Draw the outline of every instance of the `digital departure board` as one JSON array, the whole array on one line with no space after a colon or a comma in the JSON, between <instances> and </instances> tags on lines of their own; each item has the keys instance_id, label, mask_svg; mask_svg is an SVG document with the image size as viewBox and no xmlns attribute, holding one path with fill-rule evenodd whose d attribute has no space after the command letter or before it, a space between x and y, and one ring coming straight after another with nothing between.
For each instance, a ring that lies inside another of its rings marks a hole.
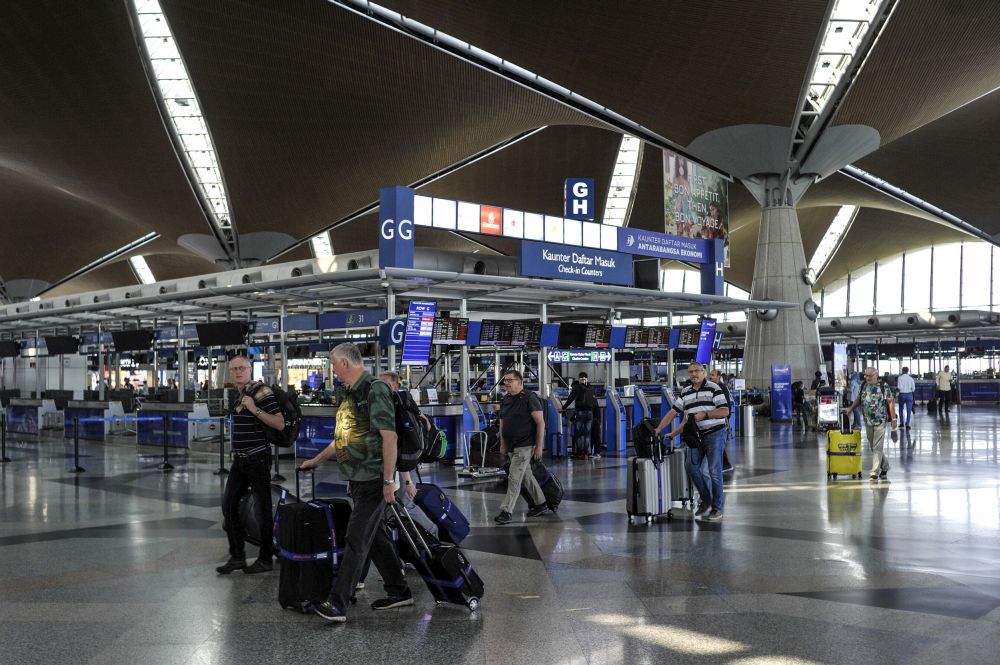
<instances>
[{"instance_id":1,"label":"digital departure board","mask_svg":"<svg viewBox=\"0 0 1000 665\"><path fill-rule=\"evenodd\" d=\"M434 323L432 337L432 343L446 345L466 345L468 336L469 320L466 318L450 318L436 317Z\"/></svg>"},{"instance_id":2,"label":"digital departure board","mask_svg":"<svg viewBox=\"0 0 1000 665\"><path fill-rule=\"evenodd\" d=\"M669 347L670 333L670 327L663 326L665 327L653 327L648 329L647 348L661 349Z\"/></svg>"},{"instance_id":3,"label":"digital departure board","mask_svg":"<svg viewBox=\"0 0 1000 665\"><path fill-rule=\"evenodd\" d=\"M587 325L578 323L560 323L558 331L558 341L557 345L560 349L584 347L587 333Z\"/></svg>"},{"instance_id":4,"label":"digital departure board","mask_svg":"<svg viewBox=\"0 0 1000 665\"><path fill-rule=\"evenodd\" d=\"M696 328L684 328L680 330L677 348L682 349L697 349L699 340L699 330Z\"/></svg>"},{"instance_id":5,"label":"digital departure board","mask_svg":"<svg viewBox=\"0 0 1000 665\"><path fill-rule=\"evenodd\" d=\"M701 323L698 335L696 361L703 364L709 363L715 346L716 320L709 318L703 318Z\"/></svg>"},{"instance_id":6,"label":"digital departure board","mask_svg":"<svg viewBox=\"0 0 1000 665\"><path fill-rule=\"evenodd\" d=\"M512 344L513 326L513 322L497 320L483 319L481 325L479 346L508 346Z\"/></svg>"},{"instance_id":7,"label":"digital departure board","mask_svg":"<svg viewBox=\"0 0 1000 665\"><path fill-rule=\"evenodd\" d=\"M436 302L410 301L406 323L401 364L405 366L410 365L428 365L435 319Z\"/></svg>"},{"instance_id":8,"label":"digital departure board","mask_svg":"<svg viewBox=\"0 0 1000 665\"><path fill-rule=\"evenodd\" d=\"M649 345L649 337L650 329L639 326L631 326L626 327L624 348L647 348Z\"/></svg>"},{"instance_id":9,"label":"digital departure board","mask_svg":"<svg viewBox=\"0 0 1000 665\"><path fill-rule=\"evenodd\" d=\"M588 324L587 326L584 347L589 348L608 348L610 344L611 326L602 324Z\"/></svg>"},{"instance_id":10,"label":"digital departure board","mask_svg":"<svg viewBox=\"0 0 1000 665\"><path fill-rule=\"evenodd\" d=\"M541 336L542 324L540 320L516 320L512 322L512 331L511 342L513 346L524 346L535 347L539 346Z\"/></svg>"}]
</instances>

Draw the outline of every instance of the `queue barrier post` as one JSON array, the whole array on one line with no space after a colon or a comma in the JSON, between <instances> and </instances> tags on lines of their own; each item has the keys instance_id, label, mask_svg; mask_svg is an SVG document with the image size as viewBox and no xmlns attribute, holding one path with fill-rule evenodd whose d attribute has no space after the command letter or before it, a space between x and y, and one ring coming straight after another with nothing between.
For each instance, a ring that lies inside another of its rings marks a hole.
<instances>
[{"instance_id":1,"label":"queue barrier post","mask_svg":"<svg viewBox=\"0 0 1000 665\"><path fill-rule=\"evenodd\" d=\"M279 463L280 449L276 446L272 446L274 453L274 474L272 477L272 482L283 482L287 479L282 475L280 474Z\"/></svg>"},{"instance_id":2,"label":"queue barrier post","mask_svg":"<svg viewBox=\"0 0 1000 665\"><path fill-rule=\"evenodd\" d=\"M0 463L10 463L12 460L6 455L6 416L5 411L0 413Z\"/></svg>"},{"instance_id":3,"label":"queue barrier post","mask_svg":"<svg viewBox=\"0 0 1000 665\"><path fill-rule=\"evenodd\" d=\"M156 467L160 470L165 473L172 471L174 467L169 461L168 445L169 425L169 415L163 415L162 422L163 429L162 433L163 461Z\"/></svg>"},{"instance_id":4,"label":"queue barrier post","mask_svg":"<svg viewBox=\"0 0 1000 665\"><path fill-rule=\"evenodd\" d=\"M221 417L219 419L219 468L214 473L214 475L226 475L230 472L225 467L225 418Z\"/></svg>"},{"instance_id":5,"label":"queue barrier post","mask_svg":"<svg viewBox=\"0 0 1000 665\"><path fill-rule=\"evenodd\" d=\"M74 473L81 473L86 472L84 468L80 466L79 459L79 417L74 417L74 467L71 471Z\"/></svg>"}]
</instances>

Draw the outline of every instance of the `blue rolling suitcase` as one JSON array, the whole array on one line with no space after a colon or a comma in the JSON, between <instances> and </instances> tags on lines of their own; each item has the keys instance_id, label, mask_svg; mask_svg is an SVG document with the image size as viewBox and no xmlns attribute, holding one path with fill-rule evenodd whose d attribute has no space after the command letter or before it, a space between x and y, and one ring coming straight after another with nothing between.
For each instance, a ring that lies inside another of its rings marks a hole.
<instances>
[{"instance_id":1,"label":"blue rolling suitcase","mask_svg":"<svg viewBox=\"0 0 1000 665\"><path fill-rule=\"evenodd\" d=\"M428 483L417 483L417 493L413 501L439 528L439 537L458 546L470 532L470 524L462 512L438 486Z\"/></svg>"}]
</instances>

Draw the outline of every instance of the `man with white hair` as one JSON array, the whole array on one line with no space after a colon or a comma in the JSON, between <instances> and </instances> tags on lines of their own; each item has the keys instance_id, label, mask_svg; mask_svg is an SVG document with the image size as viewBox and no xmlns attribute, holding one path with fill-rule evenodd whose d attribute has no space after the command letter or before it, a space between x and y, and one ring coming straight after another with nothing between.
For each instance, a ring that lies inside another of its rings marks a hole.
<instances>
[{"instance_id":1,"label":"man with white hair","mask_svg":"<svg viewBox=\"0 0 1000 665\"><path fill-rule=\"evenodd\" d=\"M857 399L844 411L848 414L860 407L865 423L867 436L873 456L873 464L870 477L871 481L888 480L887 475L890 466L883 452L887 420L891 425L891 429L895 431L897 422L893 397L890 388L884 383L879 381L877 370L872 367L866 367L864 371L865 382Z\"/></svg>"},{"instance_id":2,"label":"man with white hair","mask_svg":"<svg viewBox=\"0 0 1000 665\"><path fill-rule=\"evenodd\" d=\"M395 429L395 411L390 387L366 371L359 348L351 343L343 343L334 348L330 353L331 369L346 387L345 396L337 412L334 441L316 456L300 465L304 469L312 468L335 454L341 477L348 482L348 491L354 503L346 534L346 547L334 587L327 601L314 607L315 613L331 623L343 623L368 555L382 576L387 597L372 603L372 610L382 610L412 605L413 598L402 571L403 566L385 528L384 521L386 505L395 502L395 480L397 449L397 435Z\"/></svg>"}]
</instances>

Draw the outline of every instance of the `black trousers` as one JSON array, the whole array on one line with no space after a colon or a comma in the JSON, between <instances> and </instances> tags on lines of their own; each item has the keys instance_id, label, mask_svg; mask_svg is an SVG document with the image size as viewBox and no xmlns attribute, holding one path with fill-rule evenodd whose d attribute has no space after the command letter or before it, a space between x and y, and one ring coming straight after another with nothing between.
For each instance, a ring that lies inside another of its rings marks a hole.
<instances>
[{"instance_id":1,"label":"black trousers","mask_svg":"<svg viewBox=\"0 0 1000 665\"><path fill-rule=\"evenodd\" d=\"M245 529L239 515L239 501L249 487L253 493L257 510L256 518L260 528L261 542L259 556L268 560L273 556L272 532L273 528L273 510L270 486L270 471L272 458L270 454L261 454L248 458L234 456L224 491L222 507L226 525L230 558L239 561L245 560Z\"/></svg>"},{"instance_id":2,"label":"black trousers","mask_svg":"<svg viewBox=\"0 0 1000 665\"><path fill-rule=\"evenodd\" d=\"M937 391L938 399L938 411L941 412L950 410L951 400L951 390L939 390Z\"/></svg>"},{"instance_id":3,"label":"black trousers","mask_svg":"<svg viewBox=\"0 0 1000 665\"><path fill-rule=\"evenodd\" d=\"M353 507L346 533L345 551L329 601L345 612L369 556L383 578L385 591L388 596L402 595L409 589L402 571L402 565L395 547L389 536L384 522L386 506L383 496L382 481L377 479L368 481L350 481L350 487Z\"/></svg>"}]
</instances>

